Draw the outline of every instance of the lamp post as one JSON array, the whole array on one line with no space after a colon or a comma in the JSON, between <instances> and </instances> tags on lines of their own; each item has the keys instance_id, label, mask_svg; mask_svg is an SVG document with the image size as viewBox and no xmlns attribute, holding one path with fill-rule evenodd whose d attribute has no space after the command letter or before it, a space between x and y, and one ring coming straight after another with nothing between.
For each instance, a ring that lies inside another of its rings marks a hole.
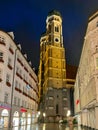
<instances>
[{"instance_id":1,"label":"lamp post","mask_svg":"<svg viewBox=\"0 0 98 130\"><path fill-rule=\"evenodd\" d=\"M45 122L45 118L46 114L44 112L43 114L43 122Z\"/></svg>"},{"instance_id":2,"label":"lamp post","mask_svg":"<svg viewBox=\"0 0 98 130\"><path fill-rule=\"evenodd\" d=\"M11 94L11 107L9 115L9 128L7 129L12 130L12 118L13 104L13 97L14 87L15 73L16 59L16 53L18 49L17 47L15 50L14 62L13 73L12 85Z\"/></svg>"}]
</instances>

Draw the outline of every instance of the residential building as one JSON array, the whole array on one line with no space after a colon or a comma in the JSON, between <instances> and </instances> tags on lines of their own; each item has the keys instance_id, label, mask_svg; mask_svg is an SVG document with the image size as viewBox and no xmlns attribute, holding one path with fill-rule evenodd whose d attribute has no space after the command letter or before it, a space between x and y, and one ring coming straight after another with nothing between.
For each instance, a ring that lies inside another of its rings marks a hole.
<instances>
[{"instance_id":1,"label":"residential building","mask_svg":"<svg viewBox=\"0 0 98 130\"><path fill-rule=\"evenodd\" d=\"M8 33L4 32L5 31L0 31L0 128L5 128L3 127L9 128L14 126L16 127L20 126L21 128L24 127L24 130L26 130L26 125L31 124L36 121L36 114L38 107L39 94L38 93L39 89L38 86L38 82L37 77L32 67L31 62L28 62L26 53L23 56L22 52L21 47L20 45L16 45L14 39L14 35L12 32Z\"/></svg>"},{"instance_id":2,"label":"residential building","mask_svg":"<svg viewBox=\"0 0 98 130\"><path fill-rule=\"evenodd\" d=\"M88 23L88 25L86 33L84 40L84 43L81 56L78 70L76 78L75 89L74 97L75 99L75 113L79 121L79 125L80 124L85 127L87 127L93 129L98 129L98 93L98 11L90 17Z\"/></svg>"}]
</instances>

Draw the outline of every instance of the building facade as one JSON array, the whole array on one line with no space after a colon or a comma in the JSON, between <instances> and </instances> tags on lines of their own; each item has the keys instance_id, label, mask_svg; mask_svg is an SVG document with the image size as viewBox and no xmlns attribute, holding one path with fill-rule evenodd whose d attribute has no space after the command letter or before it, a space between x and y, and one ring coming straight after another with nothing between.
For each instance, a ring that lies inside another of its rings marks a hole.
<instances>
[{"instance_id":1,"label":"building facade","mask_svg":"<svg viewBox=\"0 0 98 130\"><path fill-rule=\"evenodd\" d=\"M19 126L25 130L27 129L26 125L29 125L35 122L36 120L36 114L38 107L38 101L39 99L38 90L39 92L38 83L37 77L32 67L31 62L28 62L27 58L27 54L23 55L21 51L21 47L20 45L16 45L14 41L14 36L12 32L8 33L1 31L0 32L0 128L6 128L10 129L10 127L19 127Z\"/></svg>"},{"instance_id":2,"label":"building facade","mask_svg":"<svg viewBox=\"0 0 98 130\"><path fill-rule=\"evenodd\" d=\"M40 114L40 120L49 122L56 122L61 119L65 117L66 117L67 112L70 108L70 104L69 102L70 100L69 91L66 87L66 62L65 53L65 49L63 45L62 23L62 19L61 15L58 11L54 10L52 10L48 15L46 21L46 32L42 34L41 38L40 39L40 60L39 71L39 75L40 93L40 106L39 110L41 111L41 114L44 113L47 115L44 117L42 116ZM44 120L43 118L44 118L46 119Z\"/></svg>"},{"instance_id":3,"label":"building facade","mask_svg":"<svg viewBox=\"0 0 98 130\"><path fill-rule=\"evenodd\" d=\"M75 101L75 112L79 121L79 125L80 123L82 126L94 129L98 129L98 93L98 11L93 15L89 18L89 20L87 30L84 41L84 43L81 56L78 70L76 78L75 89L74 95Z\"/></svg>"}]
</instances>

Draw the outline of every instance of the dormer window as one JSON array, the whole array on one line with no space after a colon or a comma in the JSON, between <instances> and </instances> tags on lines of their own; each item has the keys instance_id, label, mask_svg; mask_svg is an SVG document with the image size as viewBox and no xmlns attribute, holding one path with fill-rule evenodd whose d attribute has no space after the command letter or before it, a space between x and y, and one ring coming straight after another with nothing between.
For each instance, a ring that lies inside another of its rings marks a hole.
<instances>
[{"instance_id":1,"label":"dormer window","mask_svg":"<svg viewBox=\"0 0 98 130\"><path fill-rule=\"evenodd\" d=\"M3 43L5 43L5 41L4 37L0 36L0 41Z\"/></svg>"}]
</instances>

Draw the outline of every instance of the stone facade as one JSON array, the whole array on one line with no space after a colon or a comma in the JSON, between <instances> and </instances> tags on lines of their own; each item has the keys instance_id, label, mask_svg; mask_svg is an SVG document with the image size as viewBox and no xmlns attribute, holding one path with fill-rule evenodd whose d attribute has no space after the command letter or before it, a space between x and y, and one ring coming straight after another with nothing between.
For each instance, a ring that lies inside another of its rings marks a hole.
<instances>
[{"instance_id":1,"label":"stone facade","mask_svg":"<svg viewBox=\"0 0 98 130\"><path fill-rule=\"evenodd\" d=\"M39 111L40 109L41 113L46 113L45 121L50 122L56 122L66 117L68 109L69 111L70 109L70 89L73 85L71 83L69 78L67 81L66 76L66 64L65 49L63 45L62 23L62 18L59 12L54 10L52 11L51 11L47 17L46 22L46 32L42 34L40 41L40 60L39 71L39 75L40 93L40 106ZM39 118L43 118L43 114L42 116ZM74 84L74 79L72 81ZM70 82L69 84L67 83Z\"/></svg>"},{"instance_id":2,"label":"stone facade","mask_svg":"<svg viewBox=\"0 0 98 130\"><path fill-rule=\"evenodd\" d=\"M98 110L98 86L97 88L98 84L98 13L97 11L94 15L89 18L89 21L85 38L80 61L78 70L76 78L75 89L74 98L75 96L75 112L80 118L81 119L80 122L82 125L87 127L92 128L98 129L97 120L97 116L96 114ZM77 104L77 100L79 101Z\"/></svg>"}]
</instances>

